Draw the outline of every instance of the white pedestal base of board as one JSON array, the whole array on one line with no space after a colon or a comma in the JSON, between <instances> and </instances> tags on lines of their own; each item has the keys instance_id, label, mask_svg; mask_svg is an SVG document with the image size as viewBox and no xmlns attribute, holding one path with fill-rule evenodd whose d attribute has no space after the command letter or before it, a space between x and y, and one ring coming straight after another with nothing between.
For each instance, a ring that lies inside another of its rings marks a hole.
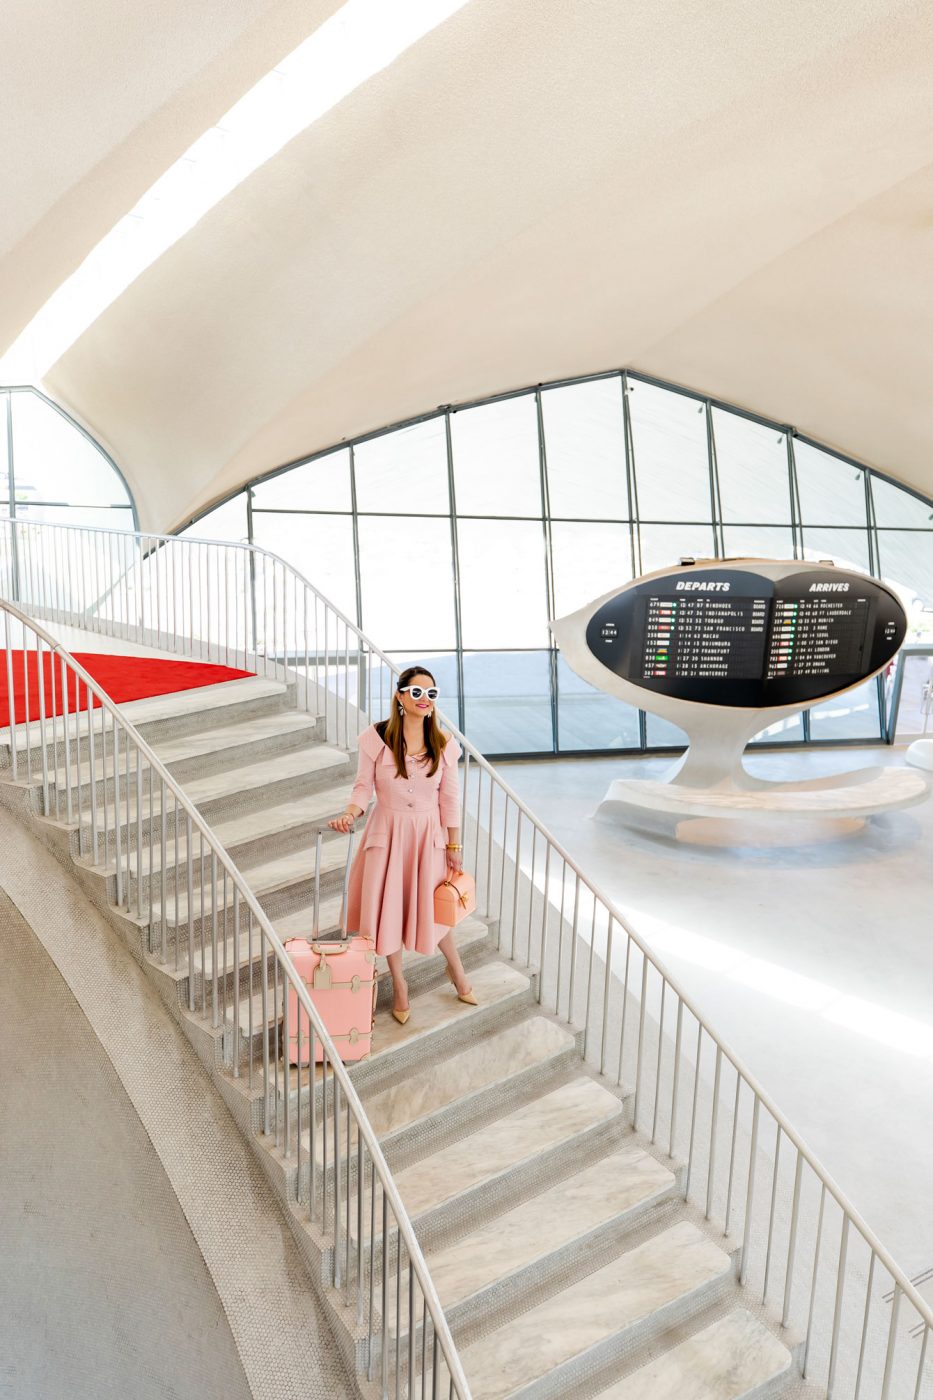
<instances>
[{"instance_id":1,"label":"white pedestal base of board","mask_svg":"<svg viewBox=\"0 0 933 1400\"><path fill-rule=\"evenodd\" d=\"M681 761L667 780L653 781L625 779L614 780L594 815L598 820L624 824L696 844L714 845L801 845L855 834L870 816L920 803L930 794L933 779L914 769L872 767L802 782L770 782L752 777L740 763L728 777L709 787L689 785L682 780L689 765Z\"/></svg>"}]
</instances>

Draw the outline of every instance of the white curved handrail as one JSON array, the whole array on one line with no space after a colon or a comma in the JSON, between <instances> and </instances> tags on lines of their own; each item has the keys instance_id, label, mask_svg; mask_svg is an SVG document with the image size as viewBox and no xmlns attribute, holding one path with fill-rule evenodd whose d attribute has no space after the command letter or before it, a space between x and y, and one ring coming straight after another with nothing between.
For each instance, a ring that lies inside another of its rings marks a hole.
<instances>
[{"instance_id":1,"label":"white curved handrail","mask_svg":"<svg viewBox=\"0 0 933 1400\"><path fill-rule=\"evenodd\" d=\"M323 1047L325 1068L328 1064L348 1110L352 1114L360 1141L364 1145L391 1211L434 1328L435 1339L444 1357L453 1390L461 1400L470 1400L470 1391L444 1312L404 1205L375 1134L348 1073L301 977L297 974L283 944L241 872L181 786L142 737L94 678L55 638L18 607L0 598L4 620L11 751L16 754L18 723L15 716L11 673L10 618L35 638L39 692L43 811L48 814L50 789L46 749L56 716L46 716L43 655L46 651L86 688L88 721L94 707L110 715L111 735L118 728L184 813L189 832L195 829L239 894L272 952L283 977L310 1025L309 1062L314 1060L314 1035ZM340 1251L339 1192L335 1189L335 1254ZM335 1143L339 1142L339 1100L335 1098ZM58 749L57 727L53 727L50 742ZM384 1231L382 1269L388 1269ZM287 1013L282 1045L289 1042ZM66 713L78 715L77 737L80 744L80 710ZM126 879L130 875L129 850L127 845ZM315 1153L316 1143L312 1140L308 1151ZM115 792L118 809L120 802L118 785ZM116 750L113 771L118 774ZM302 1053L298 1023L299 1057ZM69 721L63 717L66 733ZM115 822L122 820L117 810ZM336 1175L340 1173L338 1157Z\"/></svg>"}]
</instances>

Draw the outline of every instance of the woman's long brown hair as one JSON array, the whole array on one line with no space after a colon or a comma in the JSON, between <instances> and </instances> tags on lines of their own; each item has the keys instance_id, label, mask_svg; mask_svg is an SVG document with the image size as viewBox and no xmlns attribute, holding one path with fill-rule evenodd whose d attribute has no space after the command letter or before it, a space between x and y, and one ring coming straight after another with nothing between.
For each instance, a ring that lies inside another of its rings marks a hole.
<instances>
[{"instance_id":1,"label":"woman's long brown hair","mask_svg":"<svg viewBox=\"0 0 933 1400\"><path fill-rule=\"evenodd\" d=\"M398 712L399 703L394 693L389 719L375 726L387 747L393 752L396 762L398 777L407 778L403 718ZM423 722L424 740L427 752L426 759L430 761L429 774L435 774L448 739L437 723L436 709L432 709ZM425 667L413 666L402 672L397 682L396 690L410 684L415 676L426 676L436 685L434 676Z\"/></svg>"}]
</instances>

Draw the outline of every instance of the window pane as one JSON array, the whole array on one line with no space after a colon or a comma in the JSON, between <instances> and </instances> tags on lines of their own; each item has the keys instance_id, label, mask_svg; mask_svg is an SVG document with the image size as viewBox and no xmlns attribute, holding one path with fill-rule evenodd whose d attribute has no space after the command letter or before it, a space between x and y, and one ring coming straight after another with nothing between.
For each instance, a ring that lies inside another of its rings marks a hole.
<instances>
[{"instance_id":1,"label":"window pane","mask_svg":"<svg viewBox=\"0 0 933 1400\"><path fill-rule=\"evenodd\" d=\"M864 471L805 443L795 440L794 451L803 524L856 525L866 527Z\"/></svg>"},{"instance_id":2,"label":"window pane","mask_svg":"<svg viewBox=\"0 0 933 1400\"><path fill-rule=\"evenodd\" d=\"M435 520L361 516L358 521L360 558L362 629L383 650L411 647L445 648L456 646L454 607L452 551L449 519Z\"/></svg>"},{"instance_id":3,"label":"window pane","mask_svg":"<svg viewBox=\"0 0 933 1400\"><path fill-rule=\"evenodd\" d=\"M880 526L930 529L933 525L933 504L920 498L874 475L871 479L871 489L876 523Z\"/></svg>"},{"instance_id":4,"label":"window pane","mask_svg":"<svg viewBox=\"0 0 933 1400\"><path fill-rule=\"evenodd\" d=\"M591 686L568 667L562 656L558 655L558 727L559 749L563 752L601 748L638 749L640 741L637 709Z\"/></svg>"},{"instance_id":5,"label":"window pane","mask_svg":"<svg viewBox=\"0 0 933 1400\"><path fill-rule=\"evenodd\" d=\"M879 530L880 576L894 588L907 612L909 621L907 641L923 641L933 639L933 531L925 533L911 531Z\"/></svg>"},{"instance_id":6,"label":"window pane","mask_svg":"<svg viewBox=\"0 0 933 1400\"><path fill-rule=\"evenodd\" d=\"M248 535L245 492L242 492L212 510L179 533L182 538L187 537L206 540L248 542Z\"/></svg>"},{"instance_id":7,"label":"window pane","mask_svg":"<svg viewBox=\"0 0 933 1400\"><path fill-rule=\"evenodd\" d=\"M665 747L673 747L686 748L689 742L687 734L678 726L667 720L647 712L646 717L646 743L648 748Z\"/></svg>"},{"instance_id":8,"label":"window pane","mask_svg":"<svg viewBox=\"0 0 933 1400\"><path fill-rule=\"evenodd\" d=\"M40 604L43 598L57 597L63 606L93 612L107 619L120 613L119 603L110 595L110 590L123 573L127 559L134 560L136 551L119 537L105 531L134 530L134 522L129 508L117 510L29 505L18 507L18 515L37 527L41 524L75 527L70 530L27 528L17 530L17 554L19 569L20 600L27 608L31 603ZM78 527L91 527L84 532Z\"/></svg>"},{"instance_id":9,"label":"window pane","mask_svg":"<svg viewBox=\"0 0 933 1400\"><path fill-rule=\"evenodd\" d=\"M899 743L917 736L933 734L933 656L904 656L904 674L897 717L895 737Z\"/></svg>"},{"instance_id":10,"label":"window pane","mask_svg":"<svg viewBox=\"0 0 933 1400\"><path fill-rule=\"evenodd\" d=\"M757 521L775 523L789 523L791 519L786 439L774 429L744 418L739 415L714 408L712 414L723 521Z\"/></svg>"},{"instance_id":11,"label":"window pane","mask_svg":"<svg viewBox=\"0 0 933 1400\"><path fill-rule=\"evenodd\" d=\"M785 718L777 720L767 726L752 738L752 742L756 744L773 743L800 743L804 742L803 721L802 714L798 713Z\"/></svg>"},{"instance_id":12,"label":"window pane","mask_svg":"<svg viewBox=\"0 0 933 1400\"><path fill-rule=\"evenodd\" d=\"M412 665L424 666L435 677L440 693L437 703L438 708L450 722L462 730L460 715L460 700L456 652L442 653L421 650L388 653L401 671ZM379 717L388 717L389 712L387 703ZM393 681L388 694L392 693Z\"/></svg>"},{"instance_id":13,"label":"window pane","mask_svg":"<svg viewBox=\"0 0 933 1400\"><path fill-rule=\"evenodd\" d=\"M639 514L642 520L711 520L711 505L705 410L701 401L638 381L630 382L630 405Z\"/></svg>"},{"instance_id":14,"label":"window pane","mask_svg":"<svg viewBox=\"0 0 933 1400\"><path fill-rule=\"evenodd\" d=\"M563 522L552 523L552 549L554 574L555 616L562 617L614 588L622 586L633 578L629 526L612 524Z\"/></svg>"},{"instance_id":15,"label":"window pane","mask_svg":"<svg viewBox=\"0 0 933 1400\"><path fill-rule=\"evenodd\" d=\"M643 573L649 573L660 569L678 567L680 557L711 558L714 553L712 525L692 524L678 525L644 525L639 528Z\"/></svg>"},{"instance_id":16,"label":"window pane","mask_svg":"<svg viewBox=\"0 0 933 1400\"><path fill-rule=\"evenodd\" d=\"M354 467L358 510L400 513L419 512L449 514L449 502L445 421L442 415L431 420L389 433L358 445L354 450Z\"/></svg>"},{"instance_id":17,"label":"window pane","mask_svg":"<svg viewBox=\"0 0 933 1400\"><path fill-rule=\"evenodd\" d=\"M473 654L464 652L464 734L483 753L513 753L551 751L553 747L550 700L550 675L548 652L491 652Z\"/></svg>"},{"instance_id":18,"label":"window pane","mask_svg":"<svg viewBox=\"0 0 933 1400\"><path fill-rule=\"evenodd\" d=\"M792 530L776 526L733 526L724 526L725 556L733 558L756 558L790 560L794 559L794 546Z\"/></svg>"},{"instance_id":19,"label":"window pane","mask_svg":"<svg viewBox=\"0 0 933 1400\"><path fill-rule=\"evenodd\" d=\"M542 404L550 511L552 516L629 519L629 508L626 474L621 376L542 392Z\"/></svg>"},{"instance_id":20,"label":"window pane","mask_svg":"<svg viewBox=\"0 0 933 1400\"><path fill-rule=\"evenodd\" d=\"M853 569L866 573L870 572L868 537L866 530L821 528L804 526L802 531L805 560L831 559L838 567Z\"/></svg>"},{"instance_id":21,"label":"window pane","mask_svg":"<svg viewBox=\"0 0 933 1400\"><path fill-rule=\"evenodd\" d=\"M815 707L810 712L810 733L814 740L864 738L878 739L880 733L877 682L874 678Z\"/></svg>"},{"instance_id":22,"label":"window pane","mask_svg":"<svg viewBox=\"0 0 933 1400\"><path fill-rule=\"evenodd\" d=\"M329 510L342 511L351 509L351 499L348 449L342 449L315 460L295 467L253 487L253 509Z\"/></svg>"},{"instance_id":23,"label":"window pane","mask_svg":"<svg viewBox=\"0 0 933 1400\"><path fill-rule=\"evenodd\" d=\"M17 499L74 503L127 505L129 499L126 489L108 460L72 423L35 393L24 391L11 394L13 425L13 460Z\"/></svg>"},{"instance_id":24,"label":"window pane","mask_svg":"<svg viewBox=\"0 0 933 1400\"><path fill-rule=\"evenodd\" d=\"M499 516L542 516L536 404L533 393L516 398L450 414L457 509L459 514L489 514Z\"/></svg>"},{"instance_id":25,"label":"window pane","mask_svg":"<svg viewBox=\"0 0 933 1400\"><path fill-rule=\"evenodd\" d=\"M352 621L356 619L356 595L352 531L352 522L349 517L309 514L265 513L254 515L255 543L286 560L321 594Z\"/></svg>"},{"instance_id":26,"label":"window pane","mask_svg":"<svg viewBox=\"0 0 933 1400\"><path fill-rule=\"evenodd\" d=\"M545 554L542 525L536 522L459 520L457 527L460 570L460 589L463 644L467 647L531 647L548 644Z\"/></svg>"}]
</instances>

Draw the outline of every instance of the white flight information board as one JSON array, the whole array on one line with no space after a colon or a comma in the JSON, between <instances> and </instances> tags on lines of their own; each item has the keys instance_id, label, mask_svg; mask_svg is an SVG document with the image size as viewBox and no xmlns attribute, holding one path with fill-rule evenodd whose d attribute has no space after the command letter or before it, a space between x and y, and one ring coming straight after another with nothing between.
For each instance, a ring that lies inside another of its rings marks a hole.
<instances>
[{"instance_id":1,"label":"white flight information board","mask_svg":"<svg viewBox=\"0 0 933 1400\"><path fill-rule=\"evenodd\" d=\"M641 689L697 703L752 708L786 707L805 704L853 685L879 669L897 652L906 632L906 619L897 597L884 586L863 575L821 568L782 565L783 578L726 565L682 570L636 582L595 606L584 633L589 653L622 680Z\"/></svg>"}]
</instances>

